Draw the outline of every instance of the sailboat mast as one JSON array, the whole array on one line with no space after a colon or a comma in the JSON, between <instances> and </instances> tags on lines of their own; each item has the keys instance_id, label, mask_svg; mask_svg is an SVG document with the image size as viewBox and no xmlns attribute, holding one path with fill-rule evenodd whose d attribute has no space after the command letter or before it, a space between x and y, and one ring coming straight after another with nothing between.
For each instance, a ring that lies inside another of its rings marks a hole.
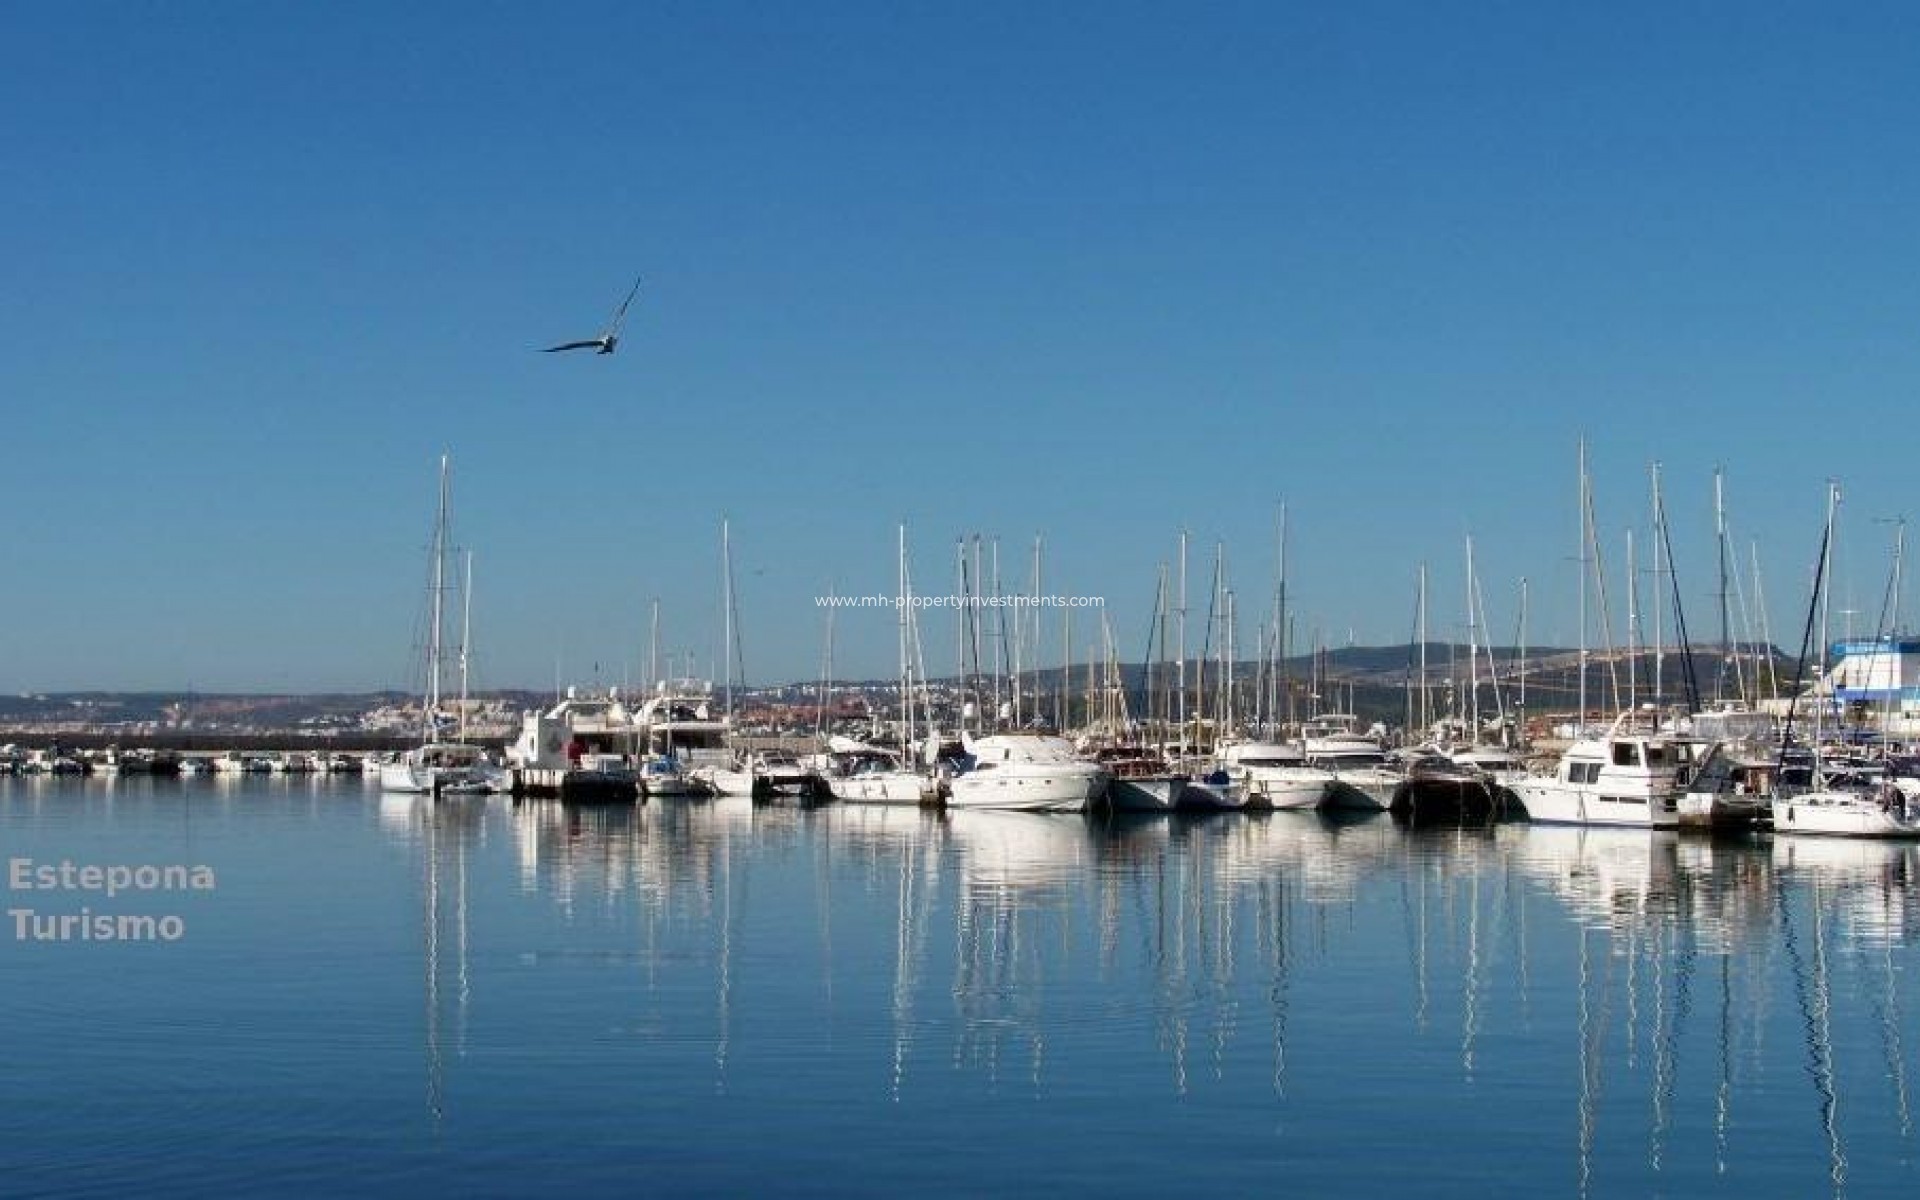
<instances>
[{"instance_id":1,"label":"sailboat mast","mask_svg":"<svg viewBox=\"0 0 1920 1200\"><path fill-rule=\"evenodd\" d=\"M468 721L472 576L472 550L464 552L464 577L462 587L462 628L458 659L460 683L458 726L458 740L464 743L468 736Z\"/></svg>"},{"instance_id":2,"label":"sailboat mast","mask_svg":"<svg viewBox=\"0 0 1920 1200\"><path fill-rule=\"evenodd\" d=\"M1181 733L1181 745L1185 747L1187 736L1187 713L1185 635L1187 611L1187 557L1188 533L1182 528L1179 539L1178 596L1175 658L1176 670L1177 716Z\"/></svg>"},{"instance_id":3,"label":"sailboat mast","mask_svg":"<svg viewBox=\"0 0 1920 1200\"><path fill-rule=\"evenodd\" d=\"M1419 698L1418 715L1420 732L1424 735L1432 729L1431 701L1429 681L1427 591L1428 585L1428 570L1426 562L1419 564L1418 579L1418 616L1417 625L1419 676Z\"/></svg>"},{"instance_id":4,"label":"sailboat mast","mask_svg":"<svg viewBox=\"0 0 1920 1200\"><path fill-rule=\"evenodd\" d=\"M723 517L722 528L724 648L725 673L723 688L723 705L727 722L731 725L734 708L734 588L730 544L730 524L728 518Z\"/></svg>"},{"instance_id":5,"label":"sailboat mast","mask_svg":"<svg viewBox=\"0 0 1920 1200\"><path fill-rule=\"evenodd\" d=\"M1168 678L1166 658L1169 578L1168 563L1159 563L1155 605L1154 637L1150 639L1150 673L1147 682L1150 738L1164 746L1168 739L1171 697L1168 693Z\"/></svg>"},{"instance_id":6,"label":"sailboat mast","mask_svg":"<svg viewBox=\"0 0 1920 1200\"><path fill-rule=\"evenodd\" d=\"M1585 439L1581 438L1578 444L1578 503L1580 527L1579 546L1578 624L1579 628L1578 653L1578 678L1577 687L1579 714L1576 721L1576 736L1586 724L1588 711L1588 618L1587 614L1588 526L1589 519L1587 465Z\"/></svg>"},{"instance_id":7,"label":"sailboat mast","mask_svg":"<svg viewBox=\"0 0 1920 1200\"><path fill-rule=\"evenodd\" d=\"M1024 653L1023 660L1032 674L1027 690L1033 718L1037 721L1042 715L1040 688L1040 666L1043 647L1043 633L1041 615L1043 536L1036 533L1033 546L1033 565L1031 603L1026 611L1017 614L1017 623L1023 634ZM1024 632L1031 629L1031 642L1027 640Z\"/></svg>"},{"instance_id":8,"label":"sailboat mast","mask_svg":"<svg viewBox=\"0 0 1920 1200\"><path fill-rule=\"evenodd\" d=\"M1266 736L1273 736L1281 720L1281 672L1284 668L1283 633L1285 620L1286 542L1287 507L1284 500L1278 506L1276 521L1276 572L1273 623L1267 646L1266 701L1267 723L1262 733Z\"/></svg>"},{"instance_id":9,"label":"sailboat mast","mask_svg":"<svg viewBox=\"0 0 1920 1200\"><path fill-rule=\"evenodd\" d=\"M1629 707L1636 707L1638 703L1638 657L1639 645L1638 580L1633 531L1630 526L1625 532L1628 591L1627 650L1628 682L1627 698Z\"/></svg>"},{"instance_id":10,"label":"sailboat mast","mask_svg":"<svg viewBox=\"0 0 1920 1200\"><path fill-rule=\"evenodd\" d=\"M1237 719L1235 708L1235 658L1237 654L1236 642L1235 593L1229 587L1225 592L1223 613L1224 625L1222 643L1222 668L1221 675L1222 697L1216 739L1230 735Z\"/></svg>"},{"instance_id":11,"label":"sailboat mast","mask_svg":"<svg viewBox=\"0 0 1920 1200\"><path fill-rule=\"evenodd\" d=\"M1475 601L1473 540L1469 533L1466 537L1466 572L1469 648L1468 712L1470 724L1470 745L1478 745L1481 726L1478 704L1478 627Z\"/></svg>"},{"instance_id":12,"label":"sailboat mast","mask_svg":"<svg viewBox=\"0 0 1920 1200\"><path fill-rule=\"evenodd\" d=\"M1526 733L1527 634L1528 600L1528 579L1523 576L1520 581L1520 598L1518 664L1518 689L1517 710L1520 738L1524 741Z\"/></svg>"},{"instance_id":13,"label":"sailboat mast","mask_svg":"<svg viewBox=\"0 0 1920 1200\"><path fill-rule=\"evenodd\" d=\"M1820 590L1819 601L1820 640L1818 646L1821 667L1820 676L1825 692L1815 709L1815 724L1814 747L1816 770L1819 762L1819 745L1821 738L1825 711L1833 696L1831 679L1825 666L1830 642L1830 620L1831 562L1833 554L1833 532L1837 507L1840 500L1840 489L1837 481L1830 481L1820 575L1825 584Z\"/></svg>"},{"instance_id":14,"label":"sailboat mast","mask_svg":"<svg viewBox=\"0 0 1920 1200\"><path fill-rule=\"evenodd\" d=\"M448 455L443 454L440 463L439 497L431 550L430 627L428 656L428 687L422 715L424 741L433 741L441 699L441 680L445 610L446 562L450 500L450 465Z\"/></svg>"},{"instance_id":15,"label":"sailboat mast","mask_svg":"<svg viewBox=\"0 0 1920 1200\"><path fill-rule=\"evenodd\" d=\"M1889 637L1897 639L1902 629L1900 614L1903 562L1905 518L1896 519L1896 536L1893 573L1891 589L1891 613L1887 626Z\"/></svg>"},{"instance_id":16,"label":"sailboat mast","mask_svg":"<svg viewBox=\"0 0 1920 1200\"><path fill-rule=\"evenodd\" d=\"M651 606L648 688L653 689L657 688L662 679L659 668L659 600L656 596L652 601Z\"/></svg>"},{"instance_id":17,"label":"sailboat mast","mask_svg":"<svg viewBox=\"0 0 1920 1200\"><path fill-rule=\"evenodd\" d=\"M914 722L910 660L909 625L911 606L906 554L906 528L904 522L898 526L897 535L898 606L897 613L898 663L901 692L901 704L903 723L903 749L911 747L914 739Z\"/></svg>"},{"instance_id":18,"label":"sailboat mast","mask_svg":"<svg viewBox=\"0 0 1920 1200\"><path fill-rule=\"evenodd\" d=\"M1664 662L1665 652L1662 613L1670 589L1663 586L1661 549L1664 538L1664 514L1660 478L1660 464L1656 461L1651 466L1651 482L1655 535L1654 558L1654 576L1656 601L1653 612L1654 626L1653 694L1657 710L1664 710L1666 705L1664 693Z\"/></svg>"},{"instance_id":19,"label":"sailboat mast","mask_svg":"<svg viewBox=\"0 0 1920 1200\"><path fill-rule=\"evenodd\" d=\"M994 710L992 715L995 729L1000 728L1003 706L1006 702L1003 697L1009 663L1009 650L1005 611L1002 601L1002 582L1000 568L1000 542L997 535L992 541L990 558L992 610L995 623L990 636L994 652ZM1013 686L1017 692L1017 680Z\"/></svg>"},{"instance_id":20,"label":"sailboat mast","mask_svg":"<svg viewBox=\"0 0 1920 1200\"><path fill-rule=\"evenodd\" d=\"M833 680L833 657L834 607L829 605L826 614L825 643L823 655L822 682L816 710L816 738L825 739L828 727L828 707L830 702ZM837 584L830 582L828 595L837 595Z\"/></svg>"},{"instance_id":21,"label":"sailboat mast","mask_svg":"<svg viewBox=\"0 0 1920 1200\"><path fill-rule=\"evenodd\" d=\"M1734 657L1734 615L1726 594L1728 575L1726 568L1726 496L1720 487L1724 473L1716 466L1713 470L1713 537L1716 554L1720 560L1720 672L1713 682L1713 698L1720 702L1726 700L1726 673L1730 664L1736 664Z\"/></svg>"},{"instance_id":22,"label":"sailboat mast","mask_svg":"<svg viewBox=\"0 0 1920 1200\"><path fill-rule=\"evenodd\" d=\"M1072 628L1072 607L1062 608L1063 615L1063 648L1060 686L1057 694L1059 709L1056 725L1060 732L1065 733L1070 726L1072 714L1073 667Z\"/></svg>"}]
</instances>

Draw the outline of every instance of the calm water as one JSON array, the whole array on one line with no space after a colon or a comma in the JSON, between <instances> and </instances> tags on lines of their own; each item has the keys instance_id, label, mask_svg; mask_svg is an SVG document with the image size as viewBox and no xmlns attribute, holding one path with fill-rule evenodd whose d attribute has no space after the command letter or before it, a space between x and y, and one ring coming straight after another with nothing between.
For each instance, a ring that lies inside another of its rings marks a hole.
<instances>
[{"instance_id":1,"label":"calm water","mask_svg":"<svg viewBox=\"0 0 1920 1200\"><path fill-rule=\"evenodd\" d=\"M1301 1194L1886 1195L1916 1184L1916 850L1779 838L1740 842L1554 828L1410 831L1383 819L1338 825L1294 814L1100 825L1076 818L663 801L628 810L382 797L359 782L0 780L0 837L10 861L210 866L212 891L8 890L10 910L179 917L185 932L173 943L22 940L10 915L0 950L0 1194L40 1194L740 1194Z\"/></svg>"}]
</instances>

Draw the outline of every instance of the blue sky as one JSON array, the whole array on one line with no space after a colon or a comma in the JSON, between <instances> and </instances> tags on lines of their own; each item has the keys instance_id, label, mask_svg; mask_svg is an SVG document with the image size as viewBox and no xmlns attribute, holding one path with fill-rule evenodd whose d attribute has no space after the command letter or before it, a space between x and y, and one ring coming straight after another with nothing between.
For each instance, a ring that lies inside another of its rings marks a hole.
<instances>
[{"instance_id":1,"label":"blue sky","mask_svg":"<svg viewBox=\"0 0 1920 1200\"><path fill-rule=\"evenodd\" d=\"M1648 464L1662 462L1690 624L1712 625L1711 470L1724 465L1735 540L1758 543L1775 641L1795 645L1828 477L1845 488L1838 607L1877 612L1894 516L1910 512L1920 241L1912 118L1920 97L1920 13L1899 5L844 4L17 5L0 51L0 351L9 565L0 600L0 688L365 689L410 680L438 454L454 456L456 538L474 551L477 684L503 686L634 678L657 595L668 647L709 660L719 650L719 521L732 518L747 674L756 681L817 674L824 626L814 594L889 587L895 523L908 522L921 589L946 588L956 536L999 535L1011 563L1042 533L1050 590L1104 596L1124 653L1140 655L1157 567L1191 529L1196 565L1222 539L1244 613L1271 596L1275 504L1288 502L1298 633L1337 644L1407 639L1418 563L1431 565L1433 636L1460 631L1464 536L1470 533L1493 627L1511 631L1524 575L1534 643L1576 639L1575 444L1586 436L1615 598L1630 526L1646 563ZM890 616L840 617L838 674L889 675L895 666ZM549 356L536 347L596 333L636 272L648 277L616 356ZM950 669L951 628L929 621L930 668Z\"/></svg>"}]
</instances>

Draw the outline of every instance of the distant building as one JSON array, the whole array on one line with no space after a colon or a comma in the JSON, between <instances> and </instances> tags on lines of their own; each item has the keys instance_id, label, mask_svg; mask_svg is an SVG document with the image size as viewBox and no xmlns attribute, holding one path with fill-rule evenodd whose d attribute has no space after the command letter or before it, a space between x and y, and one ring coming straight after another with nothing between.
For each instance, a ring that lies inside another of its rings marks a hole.
<instances>
[{"instance_id":1,"label":"distant building","mask_svg":"<svg viewBox=\"0 0 1920 1200\"><path fill-rule=\"evenodd\" d=\"M1824 692L1829 692L1841 705L1864 705L1897 713L1920 712L1920 639L1888 639L1864 641L1843 641L1832 644L1830 657L1837 661L1827 674Z\"/></svg>"}]
</instances>

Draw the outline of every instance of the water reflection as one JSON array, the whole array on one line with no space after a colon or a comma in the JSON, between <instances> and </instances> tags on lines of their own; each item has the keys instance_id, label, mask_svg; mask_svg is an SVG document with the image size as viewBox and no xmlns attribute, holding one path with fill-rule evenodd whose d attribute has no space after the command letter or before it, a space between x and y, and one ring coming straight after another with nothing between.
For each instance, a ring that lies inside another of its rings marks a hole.
<instances>
[{"instance_id":1,"label":"water reflection","mask_svg":"<svg viewBox=\"0 0 1920 1200\"><path fill-rule=\"evenodd\" d=\"M419 881L426 1108L436 1127L446 1116L446 1058L449 1048L456 1059L466 1056L469 1013L473 990L469 891L469 857L487 834L487 800L473 796L441 801L416 795L382 794L378 802L377 822L388 837L416 847L419 863Z\"/></svg>"},{"instance_id":2,"label":"water reflection","mask_svg":"<svg viewBox=\"0 0 1920 1200\"><path fill-rule=\"evenodd\" d=\"M1442 1098L1451 1086L1528 1097L1545 1146L1564 1145L1566 1175L1539 1182L1583 1195L1737 1176L1753 1155L1799 1162L1792 1141L1762 1132L1799 1121L1825 1190L1859 1187L1859 1147L1890 1138L1910 1157L1913 1126L1903 1025L1916 919L1914 846L1799 839L1706 840L1642 831L1536 827L1403 829L1384 819L1339 822L1293 813L1113 820L883 807L778 808L733 800L584 809L554 803L380 801L381 827L420 856L430 1111L444 1110L443 1059L464 1054L470 998L472 855L505 834L521 902L560 916L560 929L636 928L642 978L622 1003L661 1009L634 1036L701 1041L717 1095L748 1075L808 1069L837 1020L850 1026L834 1060L892 1106L968 1083L1044 1098L1091 1053L1112 1058L1170 1098L1228 1097L1297 1115L1368 1101L1332 1062L1383 1073L1416 1056L1446 1064L1416 1086ZM1780 1096L1789 1064L1801 1090Z\"/></svg>"}]
</instances>

